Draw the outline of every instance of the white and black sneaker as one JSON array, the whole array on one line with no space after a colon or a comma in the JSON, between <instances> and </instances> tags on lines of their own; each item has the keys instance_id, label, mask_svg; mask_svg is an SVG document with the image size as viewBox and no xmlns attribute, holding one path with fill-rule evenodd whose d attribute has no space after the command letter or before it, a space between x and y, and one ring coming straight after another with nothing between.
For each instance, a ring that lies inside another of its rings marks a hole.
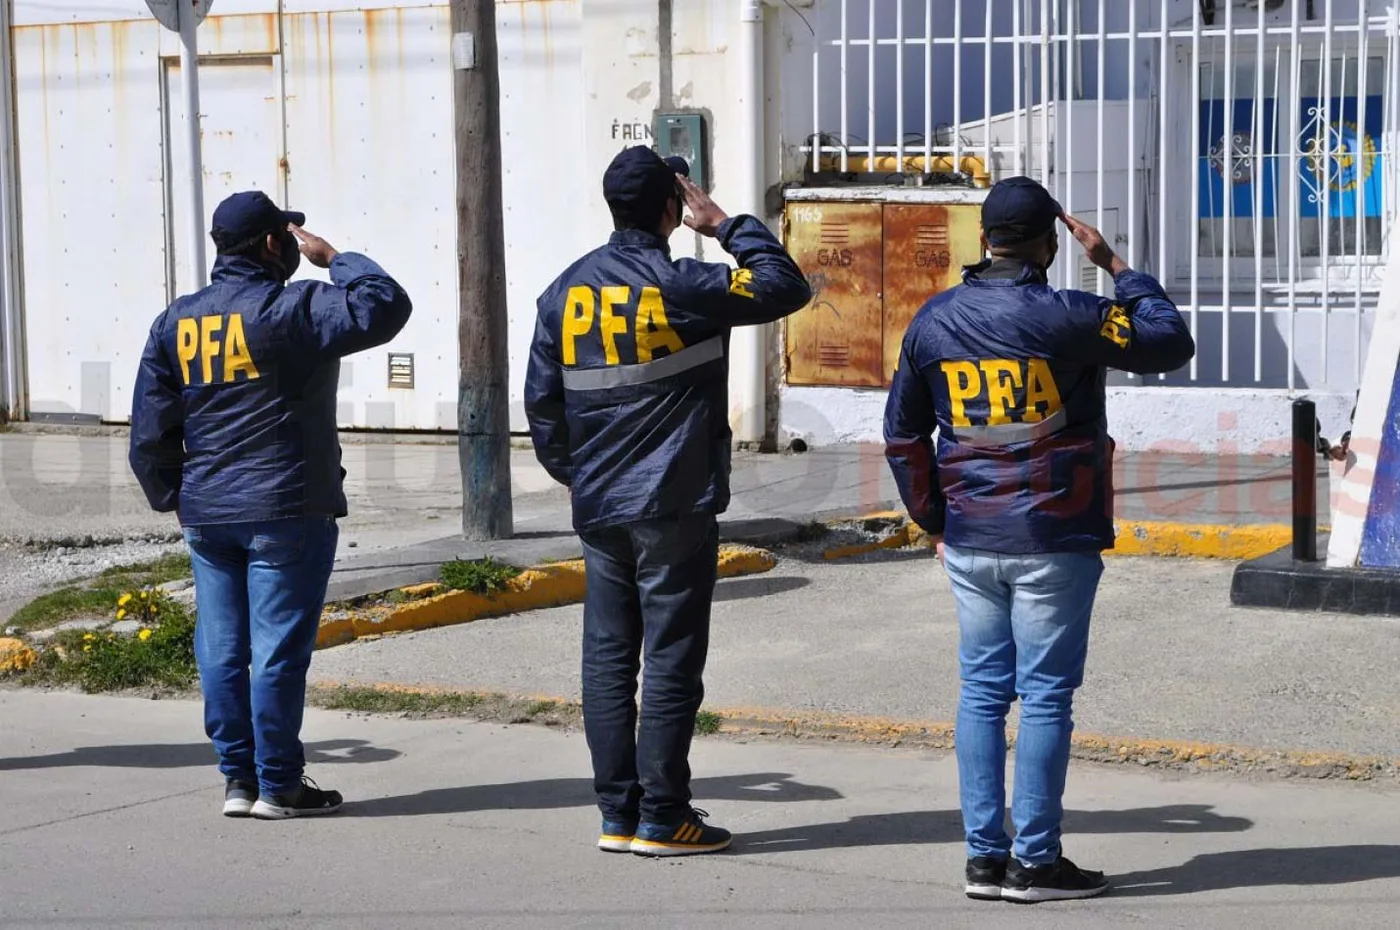
<instances>
[{"instance_id":1,"label":"white and black sneaker","mask_svg":"<svg viewBox=\"0 0 1400 930\"><path fill-rule=\"evenodd\" d=\"M1032 903L1090 898L1101 894L1109 889L1109 882L1102 872L1082 870L1062 855L1054 863L1038 866L1027 866L1013 857L1008 864L1001 890L1001 899L1019 903Z\"/></svg>"},{"instance_id":2,"label":"white and black sneaker","mask_svg":"<svg viewBox=\"0 0 1400 930\"><path fill-rule=\"evenodd\" d=\"M251 807L251 816L265 820L276 820L325 815L336 813L342 805L343 799L339 792L322 790L310 779L303 776L302 783L294 792L283 794L263 794Z\"/></svg>"},{"instance_id":3,"label":"white and black sneaker","mask_svg":"<svg viewBox=\"0 0 1400 930\"><path fill-rule=\"evenodd\" d=\"M222 811L224 816L238 818L250 816L259 796L259 789L257 784L230 778L226 782L225 798Z\"/></svg>"},{"instance_id":4,"label":"white and black sneaker","mask_svg":"<svg viewBox=\"0 0 1400 930\"><path fill-rule=\"evenodd\" d=\"M1007 869L1007 860L982 856L967 859L965 875L966 879L965 892L967 897L978 900L1001 900L1002 888Z\"/></svg>"}]
</instances>

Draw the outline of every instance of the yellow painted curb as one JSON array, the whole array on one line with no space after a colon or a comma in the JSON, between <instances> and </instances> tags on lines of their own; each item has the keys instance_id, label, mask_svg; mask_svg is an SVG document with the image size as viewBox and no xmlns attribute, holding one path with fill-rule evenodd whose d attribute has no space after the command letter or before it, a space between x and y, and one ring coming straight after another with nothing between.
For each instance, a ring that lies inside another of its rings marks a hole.
<instances>
[{"instance_id":1,"label":"yellow painted curb","mask_svg":"<svg viewBox=\"0 0 1400 930\"><path fill-rule=\"evenodd\" d=\"M35 652L21 641L13 638L0 638L0 673L6 673L24 671L32 666L37 657Z\"/></svg>"},{"instance_id":2,"label":"yellow painted curb","mask_svg":"<svg viewBox=\"0 0 1400 930\"><path fill-rule=\"evenodd\" d=\"M1204 559L1245 560L1257 558L1287 546L1292 538L1291 526L1279 524L1234 525L1115 520L1116 548L1105 551L1104 555L1200 558ZM877 550L910 546L928 547L928 535L905 515L879 512L855 519L835 521L838 525L899 516L907 521L903 528L884 540L826 549L824 559L833 560L866 554ZM1327 532L1328 527L1319 527L1320 532Z\"/></svg>"},{"instance_id":3,"label":"yellow painted curb","mask_svg":"<svg viewBox=\"0 0 1400 930\"><path fill-rule=\"evenodd\" d=\"M505 590L487 595L466 591L450 591L397 607L387 612L377 611L353 612L348 616L322 622L317 637L317 648L325 648L346 643L363 637L422 630L470 622L485 618L576 603L583 600L586 590L584 562L579 559L529 568L507 583ZM718 576L723 578L767 572L776 565L776 558L768 551L746 546L726 546L721 548L717 564Z\"/></svg>"},{"instance_id":4,"label":"yellow painted curb","mask_svg":"<svg viewBox=\"0 0 1400 930\"><path fill-rule=\"evenodd\" d=\"M1123 556L1165 556L1237 560L1245 560L1260 557L1288 545L1292 537L1292 527L1276 524L1242 525L1187 524L1170 522L1130 521L1116 521L1117 538L1115 548L1105 553Z\"/></svg>"}]
</instances>

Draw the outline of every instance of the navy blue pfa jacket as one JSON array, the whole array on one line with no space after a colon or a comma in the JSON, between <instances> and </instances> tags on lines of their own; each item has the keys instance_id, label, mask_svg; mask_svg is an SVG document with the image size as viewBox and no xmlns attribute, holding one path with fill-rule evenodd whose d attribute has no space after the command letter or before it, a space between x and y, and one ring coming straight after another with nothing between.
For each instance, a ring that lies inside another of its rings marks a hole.
<instances>
[{"instance_id":1,"label":"navy blue pfa jacket","mask_svg":"<svg viewBox=\"0 0 1400 930\"><path fill-rule=\"evenodd\" d=\"M609 243L572 264L539 298L537 322L525 383L526 412L537 457L554 479L571 488L574 524L577 531L675 515L724 511L729 503L730 434L727 386L729 332L733 326L771 323L809 303L811 291L801 272L769 229L752 215L728 219L718 230L719 243L737 260L738 266L671 259L666 241L636 229L614 233Z\"/></svg>"},{"instance_id":2,"label":"navy blue pfa jacket","mask_svg":"<svg viewBox=\"0 0 1400 930\"><path fill-rule=\"evenodd\" d=\"M1012 554L1112 549L1112 453L1105 412L1105 374L1110 367L1141 374L1172 371L1190 360L1196 349L1188 327L1157 281L1147 274L1127 270L1116 278L1114 299L1049 287L1039 271L1016 262L998 261L965 268L963 284L937 295L921 308L907 331L886 408L884 429L887 457L910 517L931 534L943 534L947 545Z\"/></svg>"},{"instance_id":3,"label":"navy blue pfa jacket","mask_svg":"<svg viewBox=\"0 0 1400 930\"><path fill-rule=\"evenodd\" d=\"M175 301L152 325L134 390L129 463L154 510L177 511L182 525L259 521L311 515L344 516L346 512L336 415L339 358L389 342L405 325L412 311L408 295L376 263L356 253L340 253L329 266L333 285L302 280L285 286L257 262L236 255L217 258L209 287Z\"/></svg>"}]
</instances>

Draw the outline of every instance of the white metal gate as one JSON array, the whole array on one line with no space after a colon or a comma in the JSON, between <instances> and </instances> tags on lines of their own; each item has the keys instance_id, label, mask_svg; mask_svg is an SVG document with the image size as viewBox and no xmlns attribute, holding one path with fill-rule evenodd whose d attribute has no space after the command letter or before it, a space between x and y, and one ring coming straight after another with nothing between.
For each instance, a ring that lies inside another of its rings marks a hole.
<instances>
[{"instance_id":1,"label":"white metal gate","mask_svg":"<svg viewBox=\"0 0 1400 930\"><path fill-rule=\"evenodd\" d=\"M957 170L983 182L1026 173L1047 184L1069 211L1118 221L1115 247L1133 265L1158 275L1188 315L1200 349L1189 370L1163 379L1181 385L1356 389L1379 279L1397 212L1400 34L1394 0L854 0L825 0L807 17L813 31L811 134L804 149L814 169L914 175ZM1073 242L1065 238L1056 274L1062 286L1086 287Z\"/></svg>"}]
</instances>

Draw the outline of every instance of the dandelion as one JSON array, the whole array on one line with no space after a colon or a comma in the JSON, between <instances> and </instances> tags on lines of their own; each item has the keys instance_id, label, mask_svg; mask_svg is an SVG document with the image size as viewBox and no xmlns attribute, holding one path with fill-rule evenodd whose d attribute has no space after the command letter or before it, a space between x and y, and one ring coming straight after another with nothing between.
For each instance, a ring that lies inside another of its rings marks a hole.
<instances>
[{"instance_id":1,"label":"dandelion","mask_svg":"<svg viewBox=\"0 0 1400 930\"><path fill-rule=\"evenodd\" d=\"M84 635L83 640L89 642L97 639L94 633L89 632Z\"/></svg>"},{"instance_id":2,"label":"dandelion","mask_svg":"<svg viewBox=\"0 0 1400 930\"><path fill-rule=\"evenodd\" d=\"M124 609L119 609L116 614L116 619L119 621L124 620L126 617L128 612Z\"/></svg>"},{"instance_id":3,"label":"dandelion","mask_svg":"<svg viewBox=\"0 0 1400 930\"><path fill-rule=\"evenodd\" d=\"M83 647L83 651L86 653L90 653L93 648L91 644L88 644Z\"/></svg>"},{"instance_id":4,"label":"dandelion","mask_svg":"<svg viewBox=\"0 0 1400 930\"><path fill-rule=\"evenodd\" d=\"M150 639L153 633L152 629L144 628L138 632L138 639L143 642L144 642Z\"/></svg>"},{"instance_id":5,"label":"dandelion","mask_svg":"<svg viewBox=\"0 0 1400 930\"><path fill-rule=\"evenodd\" d=\"M149 597L149 591L142 590L139 595L141 600L147 600Z\"/></svg>"},{"instance_id":6,"label":"dandelion","mask_svg":"<svg viewBox=\"0 0 1400 930\"><path fill-rule=\"evenodd\" d=\"M125 607L132 601L133 597L132 593L125 593L118 599L118 607Z\"/></svg>"}]
</instances>

